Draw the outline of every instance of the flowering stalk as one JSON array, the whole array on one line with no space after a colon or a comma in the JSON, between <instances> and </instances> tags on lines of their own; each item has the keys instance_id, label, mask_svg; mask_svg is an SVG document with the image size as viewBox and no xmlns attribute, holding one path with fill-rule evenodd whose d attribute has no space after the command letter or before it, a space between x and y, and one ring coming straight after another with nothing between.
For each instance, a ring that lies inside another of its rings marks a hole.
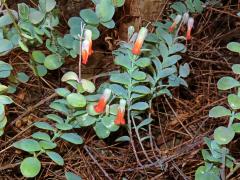
<instances>
[{"instance_id":1,"label":"flowering stalk","mask_svg":"<svg viewBox=\"0 0 240 180\"><path fill-rule=\"evenodd\" d=\"M122 99L121 99L119 104L116 118L114 122L116 125L125 125L126 123L125 119L124 118L125 112L126 100Z\"/></svg>"},{"instance_id":2,"label":"flowering stalk","mask_svg":"<svg viewBox=\"0 0 240 180\"><path fill-rule=\"evenodd\" d=\"M142 46L144 41L146 37L148 32L147 28L143 27L142 27L139 32L137 37L136 41L132 50L132 53L136 55L140 55Z\"/></svg>"},{"instance_id":3,"label":"flowering stalk","mask_svg":"<svg viewBox=\"0 0 240 180\"><path fill-rule=\"evenodd\" d=\"M179 23L181 21L182 17L181 15L177 15L174 20L173 24L169 27L169 32L173 32L176 27Z\"/></svg>"},{"instance_id":4,"label":"flowering stalk","mask_svg":"<svg viewBox=\"0 0 240 180\"><path fill-rule=\"evenodd\" d=\"M194 20L191 16L188 20L188 26L187 31L186 40L190 40L191 38L191 32L193 27L194 21Z\"/></svg>"},{"instance_id":5,"label":"flowering stalk","mask_svg":"<svg viewBox=\"0 0 240 180\"><path fill-rule=\"evenodd\" d=\"M107 102L109 99L111 95L111 90L109 89L105 89L102 96L100 98L97 104L97 105L94 106L94 110L98 113L103 113L105 110Z\"/></svg>"}]
</instances>

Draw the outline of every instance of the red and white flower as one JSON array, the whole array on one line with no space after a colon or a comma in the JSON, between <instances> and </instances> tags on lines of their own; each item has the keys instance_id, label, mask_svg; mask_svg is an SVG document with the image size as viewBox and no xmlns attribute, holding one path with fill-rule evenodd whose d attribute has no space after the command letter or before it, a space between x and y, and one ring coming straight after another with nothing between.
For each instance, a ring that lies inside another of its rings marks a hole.
<instances>
[{"instance_id":1,"label":"red and white flower","mask_svg":"<svg viewBox=\"0 0 240 180\"><path fill-rule=\"evenodd\" d=\"M122 99L121 99L119 104L117 113L116 118L114 121L115 124L118 125L125 125L126 123L125 119L124 118L125 112L126 100Z\"/></svg>"},{"instance_id":2,"label":"red and white flower","mask_svg":"<svg viewBox=\"0 0 240 180\"><path fill-rule=\"evenodd\" d=\"M100 98L97 104L97 105L94 106L94 110L98 113L103 113L105 111L106 105L111 95L111 90L107 88L107 89L104 90L103 94Z\"/></svg>"},{"instance_id":3,"label":"red and white flower","mask_svg":"<svg viewBox=\"0 0 240 180\"><path fill-rule=\"evenodd\" d=\"M143 27L142 27L139 32L136 40L134 44L134 46L132 50L132 53L136 55L140 55L142 46L144 41L146 37L148 32L147 28Z\"/></svg>"},{"instance_id":4,"label":"red and white flower","mask_svg":"<svg viewBox=\"0 0 240 180\"><path fill-rule=\"evenodd\" d=\"M186 40L190 40L191 38L191 32L194 24L194 20L191 16L188 20L188 25L187 29Z\"/></svg>"},{"instance_id":5,"label":"red and white flower","mask_svg":"<svg viewBox=\"0 0 240 180\"><path fill-rule=\"evenodd\" d=\"M174 31L176 27L179 23L181 21L182 17L181 15L177 15L174 20L173 24L169 27L169 32L173 32Z\"/></svg>"},{"instance_id":6,"label":"red and white flower","mask_svg":"<svg viewBox=\"0 0 240 180\"><path fill-rule=\"evenodd\" d=\"M82 50L81 54L82 52L82 62L83 64L87 64L88 58L93 52L92 47L92 31L87 29L86 31L85 29L84 37L84 41L83 39L81 50Z\"/></svg>"}]
</instances>

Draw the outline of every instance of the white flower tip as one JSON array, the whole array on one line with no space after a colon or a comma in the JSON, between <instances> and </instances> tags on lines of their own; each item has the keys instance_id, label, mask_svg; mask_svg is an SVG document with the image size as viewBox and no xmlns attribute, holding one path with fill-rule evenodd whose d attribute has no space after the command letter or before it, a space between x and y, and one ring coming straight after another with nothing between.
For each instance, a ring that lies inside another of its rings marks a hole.
<instances>
[{"instance_id":1,"label":"white flower tip","mask_svg":"<svg viewBox=\"0 0 240 180\"><path fill-rule=\"evenodd\" d=\"M194 23L194 20L191 16L188 20L188 27L191 28L192 28Z\"/></svg>"},{"instance_id":2,"label":"white flower tip","mask_svg":"<svg viewBox=\"0 0 240 180\"><path fill-rule=\"evenodd\" d=\"M148 29L145 27L141 27L141 28L138 34L138 38L139 38L144 40L146 37L148 33Z\"/></svg>"},{"instance_id":3,"label":"white flower tip","mask_svg":"<svg viewBox=\"0 0 240 180\"><path fill-rule=\"evenodd\" d=\"M92 31L88 29L86 29L84 33L84 38L90 41L91 41L92 37Z\"/></svg>"},{"instance_id":4,"label":"white flower tip","mask_svg":"<svg viewBox=\"0 0 240 180\"><path fill-rule=\"evenodd\" d=\"M103 93L104 99L107 100L110 98L111 94L111 89L106 88Z\"/></svg>"},{"instance_id":5,"label":"white flower tip","mask_svg":"<svg viewBox=\"0 0 240 180\"><path fill-rule=\"evenodd\" d=\"M124 99L120 99L120 105L121 107L125 107L126 105L126 100Z\"/></svg>"},{"instance_id":6,"label":"white flower tip","mask_svg":"<svg viewBox=\"0 0 240 180\"><path fill-rule=\"evenodd\" d=\"M186 11L183 15L183 23L186 24L187 24L189 17L189 13L187 12Z\"/></svg>"},{"instance_id":7,"label":"white flower tip","mask_svg":"<svg viewBox=\"0 0 240 180\"><path fill-rule=\"evenodd\" d=\"M174 20L176 24L177 24L181 21L182 17L181 15L177 15L175 18L175 20Z\"/></svg>"},{"instance_id":8,"label":"white flower tip","mask_svg":"<svg viewBox=\"0 0 240 180\"><path fill-rule=\"evenodd\" d=\"M87 50L88 51L89 50L89 46L90 44L89 40L85 39L82 43L82 50Z\"/></svg>"},{"instance_id":9,"label":"white flower tip","mask_svg":"<svg viewBox=\"0 0 240 180\"><path fill-rule=\"evenodd\" d=\"M119 107L120 111L124 112L125 111L126 101L125 99L120 99Z\"/></svg>"}]
</instances>

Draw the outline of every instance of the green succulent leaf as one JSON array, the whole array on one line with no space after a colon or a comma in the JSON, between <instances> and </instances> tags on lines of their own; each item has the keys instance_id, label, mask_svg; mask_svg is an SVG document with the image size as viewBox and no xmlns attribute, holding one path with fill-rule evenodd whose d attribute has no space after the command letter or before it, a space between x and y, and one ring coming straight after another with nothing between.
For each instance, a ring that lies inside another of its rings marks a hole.
<instances>
[{"instance_id":1,"label":"green succulent leaf","mask_svg":"<svg viewBox=\"0 0 240 180\"><path fill-rule=\"evenodd\" d=\"M118 138L114 141L119 142L129 142L130 141L130 137L128 136L122 136Z\"/></svg>"},{"instance_id":2,"label":"green succulent leaf","mask_svg":"<svg viewBox=\"0 0 240 180\"><path fill-rule=\"evenodd\" d=\"M7 39L0 39L0 53L3 53L9 51L13 49L13 45L11 41Z\"/></svg>"},{"instance_id":3,"label":"green succulent leaf","mask_svg":"<svg viewBox=\"0 0 240 180\"><path fill-rule=\"evenodd\" d=\"M128 55L121 55L123 54L116 56L115 60L114 61L115 64L118 65L119 65L128 69L131 69L132 68L131 64L131 60L130 60Z\"/></svg>"},{"instance_id":4,"label":"green succulent leaf","mask_svg":"<svg viewBox=\"0 0 240 180\"><path fill-rule=\"evenodd\" d=\"M110 134L110 130L106 127L104 125L102 122L96 122L96 126L95 124L94 129L96 133L99 138L103 139L107 138Z\"/></svg>"},{"instance_id":5,"label":"green succulent leaf","mask_svg":"<svg viewBox=\"0 0 240 180\"><path fill-rule=\"evenodd\" d=\"M198 168L195 173L195 180L220 180L220 170L216 167L214 165L214 167L210 169L205 167L206 166L202 166L198 167Z\"/></svg>"},{"instance_id":6,"label":"green succulent leaf","mask_svg":"<svg viewBox=\"0 0 240 180\"><path fill-rule=\"evenodd\" d=\"M151 65L151 60L149 58L145 57L144 58L140 58L134 63L139 67L144 68L150 65Z\"/></svg>"},{"instance_id":7,"label":"green succulent leaf","mask_svg":"<svg viewBox=\"0 0 240 180\"><path fill-rule=\"evenodd\" d=\"M236 133L240 133L240 123L233 123L235 124L231 124L233 125L231 126L235 132Z\"/></svg>"},{"instance_id":8,"label":"green succulent leaf","mask_svg":"<svg viewBox=\"0 0 240 180\"><path fill-rule=\"evenodd\" d=\"M80 136L76 133L65 133L60 136L60 137L65 140L71 143L76 144L82 144L83 142L83 140L81 136Z\"/></svg>"},{"instance_id":9,"label":"green succulent leaf","mask_svg":"<svg viewBox=\"0 0 240 180\"><path fill-rule=\"evenodd\" d=\"M62 78L61 81L65 82L71 80L79 81L78 75L74 72L70 71L70 72L65 73Z\"/></svg>"},{"instance_id":10,"label":"green succulent leaf","mask_svg":"<svg viewBox=\"0 0 240 180\"><path fill-rule=\"evenodd\" d=\"M228 102L230 107L235 110L240 109L240 97L234 94L229 94L228 97Z\"/></svg>"},{"instance_id":11,"label":"green succulent leaf","mask_svg":"<svg viewBox=\"0 0 240 180\"><path fill-rule=\"evenodd\" d=\"M22 173L24 177L31 178L35 177L40 172L41 168L41 164L39 160L35 157L28 157L24 159L21 163L20 167L21 173Z\"/></svg>"},{"instance_id":12,"label":"green succulent leaf","mask_svg":"<svg viewBox=\"0 0 240 180\"><path fill-rule=\"evenodd\" d=\"M104 116L102 119L102 121L103 125L107 128L112 132L114 132L118 130L119 129L119 125L118 127L114 122L115 118L115 116Z\"/></svg>"},{"instance_id":13,"label":"green succulent leaf","mask_svg":"<svg viewBox=\"0 0 240 180\"><path fill-rule=\"evenodd\" d=\"M240 53L240 43L238 42L231 42L229 43L228 43L227 47L230 51Z\"/></svg>"},{"instance_id":14,"label":"green succulent leaf","mask_svg":"<svg viewBox=\"0 0 240 180\"><path fill-rule=\"evenodd\" d=\"M0 104L11 104L13 101L11 98L5 95L0 95Z\"/></svg>"},{"instance_id":15,"label":"green succulent leaf","mask_svg":"<svg viewBox=\"0 0 240 180\"><path fill-rule=\"evenodd\" d=\"M111 84L110 87L111 91L112 89L113 94L118 95L116 96L121 97L126 99L128 95L128 91L122 86L117 84Z\"/></svg>"},{"instance_id":16,"label":"green succulent leaf","mask_svg":"<svg viewBox=\"0 0 240 180\"><path fill-rule=\"evenodd\" d=\"M235 134L235 133L232 127L226 128L228 127L221 126L217 128L216 128L214 132L214 139L218 144L223 145L227 144L234 138Z\"/></svg>"},{"instance_id":17,"label":"green succulent leaf","mask_svg":"<svg viewBox=\"0 0 240 180\"><path fill-rule=\"evenodd\" d=\"M97 25L99 24L99 20L95 12L91 9L84 9L80 11L80 17L88 24Z\"/></svg>"},{"instance_id":18,"label":"green succulent leaf","mask_svg":"<svg viewBox=\"0 0 240 180\"><path fill-rule=\"evenodd\" d=\"M69 95L70 94L72 93L66 88L58 88L54 90L56 91L55 92L60 96L65 97Z\"/></svg>"},{"instance_id":19,"label":"green succulent leaf","mask_svg":"<svg viewBox=\"0 0 240 180\"><path fill-rule=\"evenodd\" d=\"M140 80L145 80L147 76L145 72L141 71L137 71L137 70L133 72L132 76L135 80L142 81Z\"/></svg>"},{"instance_id":20,"label":"green succulent leaf","mask_svg":"<svg viewBox=\"0 0 240 180\"><path fill-rule=\"evenodd\" d=\"M218 88L218 89L222 90L226 90L236 87L240 86L240 83L235 79L229 76L225 76L227 77L222 77L218 82L217 84Z\"/></svg>"},{"instance_id":21,"label":"green succulent leaf","mask_svg":"<svg viewBox=\"0 0 240 180\"><path fill-rule=\"evenodd\" d=\"M86 104L86 99L83 95L76 93L72 93L70 94L66 97L67 102L72 106L75 107L84 107Z\"/></svg>"},{"instance_id":22,"label":"green succulent leaf","mask_svg":"<svg viewBox=\"0 0 240 180\"><path fill-rule=\"evenodd\" d=\"M39 4L42 11L46 12L50 12L51 11L55 8L56 4L56 1L54 0L39 0Z\"/></svg>"},{"instance_id":23,"label":"green succulent leaf","mask_svg":"<svg viewBox=\"0 0 240 180\"><path fill-rule=\"evenodd\" d=\"M138 86L133 87L132 91L140 94L150 94L151 92L151 90L147 87L142 85L138 85Z\"/></svg>"},{"instance_id":24,"label":"green succulent leaf","mask_svg":"<svg viewBox=\"0 0 240 180\"><path fill-rule=\"evenodd\" d=\"M42 129L47 130L54 131L54 129L51 125L46 122L35 122L34 125L39 128Z\"/></svg>"},{"instance_id":25,"label":"green succulent leaf","mask_svg":"<svg viewBox=\"0 0 240 180\"><path fill-rule=\"evenodd\" d=\"M140 102L133 104L131 107L131 109L136 110L141 110L141 111L145 110L149 108L149 105L145 102Z\"/></svg>"},{"instance_id":26,"label":"green succulent leaf","mask_svg":"<svg viewBox=\"0 0 240 180\"><path fill-rule=\"evenodd\" d=\"M190 68L188 63L183 64L185 65L180 65L179 72L180 77L186 78L190 73Z\"/></svg>"},{"instance_id":27,"label":"green succulent leaf","mask_svg":"<svg viewBox=\"0 0 240 180\"><path fill-rule=\"evenodd\" d=\"M33 60L38 63L43 64L45 59L45 56L41 51L37 50L35 51L33 51L32 54Z\"/></svg>"},{"instance_id":28,"label":"green succulent leaf","mask_svg":"<svg viewBox=\"0 0 240 180\"><path fill-rule=\"evenodd\" d=\"M240 74L240 64L234 64L232 67L232 71L236 74Z\"/></svg>"},{"instance_id":29,"label":"green succulent leaf","mask_svg":"<svg viewBox=\"0 0 240 180\"><path fill-rule=\"evenodd\" d=\"M102 25L109 29L113 29L115 26L115 22L112 20L111 20L107 22L101 22Z\"/></svg>"},{"instance_id":30,"label":"green succulent leaf","mask_svg":"<svg viewBox=\"0 0 240 180\"><path fill-rule=\"evenodd\" d=\"M41 77L45 76L47 73L48 72L46 67L43 65L37 65L36 68L36 74Z\"/></svg>"},{"instance_id":31,"label":"green succulent leaf","mask_svg":"<svg viewBox=\"0 0 240 180\"><path fill-rule=\"evenodd\" d=\"M57 69L63 65L63 62L60 56L56 54L50 54L52 55L48 55L45 60L44 62L44 66L48 69L50 70L54 70Z\"/></svg>"},{"instance_id":32,"label":"green succulent leaf","mask_svg":"<svg viewBox=\"0 0 240 180\"><path fill-rule=\"evenodd\" d=\"M101 22L107 22L111 20L115 12L115 9L111 1L113 0L103 0L105 1L100 1L96 6L96 13Z\"/></svg>"},{"instance_id":33,"label":"green succulent leaf","mask_svg":"<svg viewBox=\"0 0 240 180\"><path fill-rule=\"evenodd\" d=\"M49 158L55 162L57 164L61 166L65 165L64 164L64 159L57 153L53 151L46 151L46 153L49 157Z\"/></svg>"},{"instance_id":34,"label":"green succulent leaf","mask_svg":"<svg viewBox=\"0 0 240 180\"><path fill-rule=\"evenodd\" d=\"M71 172L66 172L65 175L67 180L82 180L82 178Z\"/></svg>"},{"instance_id":35,"label":"green succulent leaf","mask_svg":"<svg viewBox=\"0 0 240 180\"><path fill-rule=\"evenodd\" d=\"M45 15L44 14L44 13L33 8L30 8L29 17L30 22L34 24L39 24L43 19Z\"/></svg>"},{"instance_id":36,"label":"green succulent leaf","mask_svg":"<svg viewBox=\"0 0 240 180\"><path fill-rule=\"evenodd\" d=\"M131 79L128 73L121 73L117 74L112 74L110 78L110 81L121 84L126 85L130 84L130 79Z\"/></svg>"},{"instance_id":37,"label":"green succulent leaf","mask_svg":"<svg viewBox=\"0 0 240 180\"><path fill-rule=\"evenodd\" d=\"M209 112L209 117L213 117L216 118L225 116L229 116L231 115L231 111L223 106L216 106L212 108Z\"/></svg>"},{"instance_id":38,"label":"green succulent leaf","mask_svg":"<svg viewBox=\"0 0 240 180\"><path fill-rule=\"evenodd\" d=\"M13 69L11 65L2 61L0 61L0 78L5 78L10 76L11 72L12 68Z\"/></svg>"},{"instance_id":39,"label":"green succulent leaf","mask_svg":"<svg viewBox=\"0 0 240 180\"><path fill-rule=\"evenodd\" d=\"M57 144L51 141L47 141L43 140L39 142L40 145L42 149L46 150L51 149L53 149L57 147Z\"/></svg>"},{"instance_id":40,"label":"green succulent leaf","mask_svg":"<svg viewBox=\"0 0 240 180\"><path fill-rule=\"evenodd\" d=\"M49 119L53 120L55 122L59 123L63 123L64 122L63 118L62 118L59 116L55 114L48 114L46 117Z\"/></svg>"},{"instance_id":41,"label":"green succulent leaf","mask_svg":"<svg viewBox=\"0 0 240 180\"><path fill-rule=\"evenodd\" d=\"M39 144L36 140L30 139L23 139L14 143L13 144L14 147L20 149L24 151L30 152L34 152L42 150L41 149L41 148Z\"/></svg>"},{"instance_id":42,"label":"green succulent leaf","mask_svg":"<svg viewBox=\"0 0 240 180\"><path fill-rule=\"evenodd\" d=\"M17 77L16 77L20 82L24 83L28 82L29 78L29 76L23 72L19 72L18 74L17 72Z\"/></svg>"},{"instance_id":43,"label":"green succulent leaf","mask_svg":"<svg viewBox=\"0 0 240 180\"><path fill-rule=\"evenodd\" d=\"M46 133L42 132L34 132L36 133L32 134L32 136L34 139L38 139L42 140L49 141L51 140L50 136Z\"/></svg>"},{"instance_id":44,"label":"green succulent leaf","mask_svg":"<svg viewBox=\"0 0 240 180\"><path fill-rule=\"evenodd\" d=\"M91 93L95 92L95 87L94 83L88 80L84 79L82 79L81 82L81 84L83 88L86 92Z\"/></svg>"}]
</instances>

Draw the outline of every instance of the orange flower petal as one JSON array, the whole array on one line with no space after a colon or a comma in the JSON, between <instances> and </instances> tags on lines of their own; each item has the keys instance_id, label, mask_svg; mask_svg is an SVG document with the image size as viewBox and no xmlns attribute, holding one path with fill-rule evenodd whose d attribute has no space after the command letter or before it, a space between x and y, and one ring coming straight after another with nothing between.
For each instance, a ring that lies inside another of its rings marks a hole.
<instances>
[{"instance_id":1,"label":"orange flower petal","mask_svg":"<svg viewBox=\"0 0 240 180\"><path fill-rule=\"evenodd\" d=\"M100 98L100 100L99 100L97 105L95 107L94 105L94 110L98 113L103 113L105 109L106 106L106 102L104 98Z\"/></svg>"},{"instance_id":2,"label":"orange flower petal","mask_svg":"<svg viewBox=\"0 0 240 180\"><path fill-rule=\"evenodd\" d=\"M140 55L141 53L141 48L143 43L144 42L140 41L137 40L134 45L133 50L132 48L132 53L136 55Z\"/></svg>"},{"instance_id":3,"label":"orange flower petal","mask_svg":"<svg viewBox=\"0 0 240 180\"><path fill-rule=\"evenodd\" d=\"M83 64L87 64L89 54L88 53L86 50L83 50L82 53L82 62Z\"/></svg>"},{"instance_id":4,"label":"orange flower petal","mask_svg":"<svg viewBox=\"0 0 240 180\"><path fill-rule=\"evenodd\" d=\"M186 40L190 40L191 38L191 29L188 29L186 37Z\"/></svg>"}]
</instances>

